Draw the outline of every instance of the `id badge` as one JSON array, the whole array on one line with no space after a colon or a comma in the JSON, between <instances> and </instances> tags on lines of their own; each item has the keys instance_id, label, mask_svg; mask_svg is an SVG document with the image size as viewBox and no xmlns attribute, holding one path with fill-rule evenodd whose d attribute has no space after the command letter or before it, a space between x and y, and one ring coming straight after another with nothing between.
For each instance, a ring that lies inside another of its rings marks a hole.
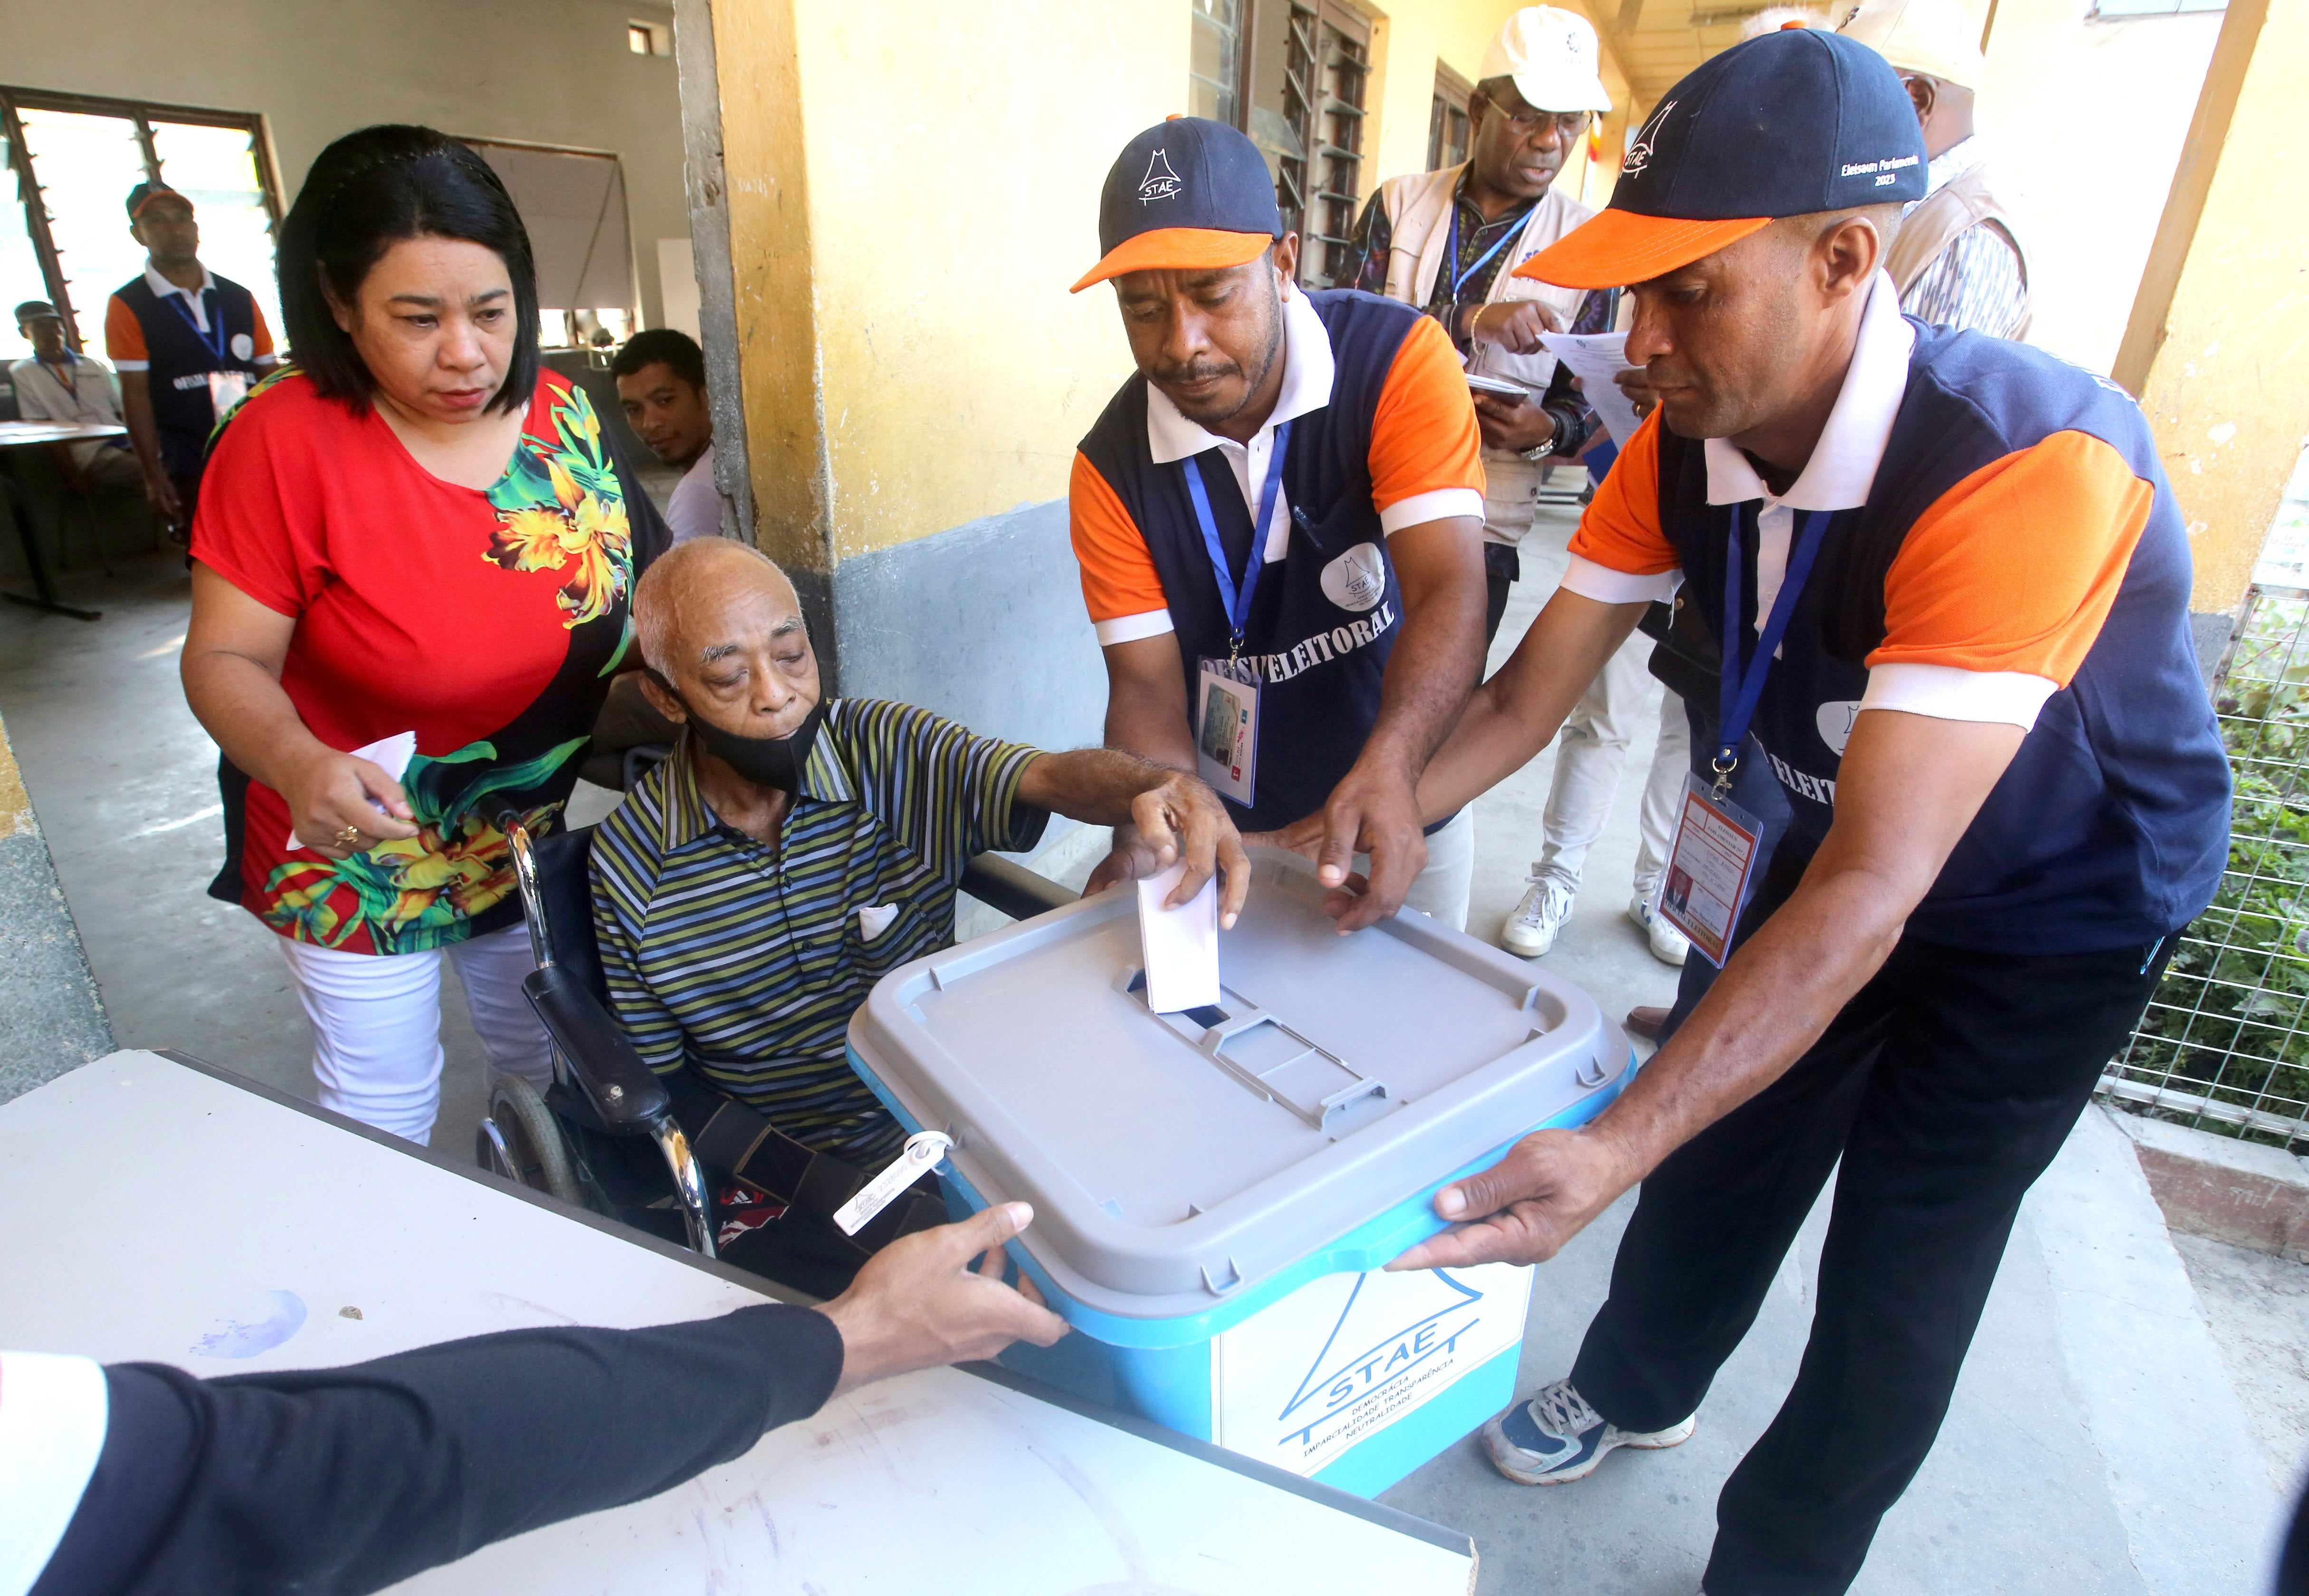
<instances>
[{"instance_id":1,"label":"id badge","mask_svg":"<svg viewBox=\"0 0 2309 1596\"><path fill-rule=\"evenodd\" d=\"M1199 710L1196 736L1198 775L1215 790L1247 807L1254 804L1259 686L1243 667L1230 661L1205 658L1199 662L1198 695Z\"/></svg>"},{"instance_id":2,"label":"id badge","mask_svg":"<svg viewBox=\"0 0 2309 1596\"><path fill-rule=\"evenodd\" d=\"M1682 803L1656 908L1659 914L1685 935L1709 962L1723 967L1756 859L1761 829L1757 820L1739 806L1712 796L1710 784L1687 773Z\"/></svg>"},{"instance_id":3,"label":"id badge","mask_svg":"<svg viewBox=\"0 0 2309 1596\"><path fill-rule=\"evenodd\" d=\"M221 421L246 394L250 384L247 375L240 372L212 371L206 374L214 419Z\"/></svg>"}]
</instances>

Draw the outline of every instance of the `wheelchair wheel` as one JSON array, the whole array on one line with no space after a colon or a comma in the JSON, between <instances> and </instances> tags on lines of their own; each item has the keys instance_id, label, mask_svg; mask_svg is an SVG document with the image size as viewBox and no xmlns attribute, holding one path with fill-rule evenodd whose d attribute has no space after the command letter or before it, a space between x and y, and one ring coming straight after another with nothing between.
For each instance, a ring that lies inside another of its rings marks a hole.
<instances>
[{"instance_id":1,"label":"wheelchair wheel","mask_svg":"<svg viewBox=\"0 0 2309 1596\"><path fill-rule=\"evenodd\" d=\"M585 1206L580 1183L572 1168L560 1125L536 1089L519 1075L497 1075L492 1084L487 1114L476 1133L476 1160L480 1167L578 1206Z\"/></svg>"}]
</instances>

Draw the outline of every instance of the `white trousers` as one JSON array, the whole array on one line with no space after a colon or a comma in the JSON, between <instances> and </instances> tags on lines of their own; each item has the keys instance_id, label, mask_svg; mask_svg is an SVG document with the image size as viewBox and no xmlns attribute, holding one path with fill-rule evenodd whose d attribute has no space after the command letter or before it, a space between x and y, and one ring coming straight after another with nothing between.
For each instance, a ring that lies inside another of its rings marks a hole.
<instances>
[{"instance_id":1,"label":"white trousers","mask_svg":"<svg viewBox=\"0 0 2309 1596\"><path fill-rule=\"evenodd\" d=\"M1664 870L1683 781L1690 769L1690 733L1682 701L1659 685L1647 668L1656 640L1638 631L1614 653L1576 704L1561 734L1552 789L1544 809L1543 847L1535 870L1578 893L1587 855L1609 819L1630 746L1657 701L1658 746L1645 781L1639 815L1639 845L1633 875L1634 895L1649 900Z\"/></svg>"},{"instance_id":2,"label":"white trousers","mask_svg":"<svg viewBox=\"0 0 2309 1596\"><path fill-rule=\"evenodd\" d=\"M284 937L277 938L315 1034L314 1072L322 1106L419 1144L428 1142L438 1111L444 1057L441 1042L440 990L443 950L389 955L350 953ZM549 1041L521 989L522 979L535 969L525 925L516 925L452 945L445 952L455 962L475 1029L495 1069L522 1075L542 1091L552 1080Z\"/></svg>"},{"instance_id":3,"label":"white trousers","mask_svg":"<svg viewBox=\"0 0 2309 1596\"><path fill-rule=\"evenodd\" d=\"M1457 930L1465 931L1469 910L1474 860L1474 827L1472 806L1462 809L1451 822L1427 837L1427 863L1406 893L1405 907L1423 912ZM1352 867L1357 871L1368 872L1369 856L1357 855Z\"/></svg>"}]
</instances>

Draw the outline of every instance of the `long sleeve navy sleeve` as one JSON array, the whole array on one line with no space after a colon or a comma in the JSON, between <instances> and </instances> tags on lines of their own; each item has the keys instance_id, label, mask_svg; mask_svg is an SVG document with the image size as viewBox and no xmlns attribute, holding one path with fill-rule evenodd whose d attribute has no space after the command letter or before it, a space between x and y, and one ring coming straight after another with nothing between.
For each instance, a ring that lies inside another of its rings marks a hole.
<instances>
[{"instance_id":1,"label":"long sleeve navy sleeve","mask_svg":"<svg viewBox=\"0 0 2309 1596\"><path fill-rule=\"evenodd\" d=\"M840 1333L822 1313L766 1304L709 1320L634 1332L560 1327L512 1332L428 1347L349 1367L201 1380L165 1365L133 1364L106 1369L110 1413L103 1448L85 1495L31 1596L148 1596L273 1592L342 1596L373 1591L506 1537L576 1515L645 1498L747 1452L768 1428L816 1412L835 1389L843 1363Z\"/></svg>"}]
</instances>

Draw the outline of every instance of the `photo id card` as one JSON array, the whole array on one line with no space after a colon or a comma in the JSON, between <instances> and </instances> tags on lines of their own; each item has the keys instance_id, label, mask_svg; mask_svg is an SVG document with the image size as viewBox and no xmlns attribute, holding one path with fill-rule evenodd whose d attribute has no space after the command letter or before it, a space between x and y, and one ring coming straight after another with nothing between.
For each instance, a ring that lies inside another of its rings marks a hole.
<instances>
[{"instance_id":1,"label":"photo id card","mask_svg":"<svg viewBox=\"0 0 2309 1596\"><path fill-rule=\"evenodd\" d=\"M1720 969L1725 962L1757 856L1761 827L1743 807L1711 795L1711 784L1687 773L1682 807L1660 892L1657 912L1688 937L1695 949Z\"/></svg>"},{"instance_id":2,"label":"photo id card","mask_svg":"<svg viewBox=\"0 0 2309 1596\"><path fill-rule=\"evenodd\" d=\"M246 373L213 371L205 374L212 402L213 417L221 422L247 393L251 383Z\"/></svg>"},{"instance_id":3,"label":"photo id card","mask_svg":"<svg viewBox=\"0 0 2309 1596\"><path fill-rule=\"evenodd\" d=\"M1198 716L1196 737L1198 775L1215 790L1245 807L1254 804L1258 699L1259 688L1245 668L1232 662L1206 658L1200 660L1198 673Z\"/></svg>"}]
</instances>

